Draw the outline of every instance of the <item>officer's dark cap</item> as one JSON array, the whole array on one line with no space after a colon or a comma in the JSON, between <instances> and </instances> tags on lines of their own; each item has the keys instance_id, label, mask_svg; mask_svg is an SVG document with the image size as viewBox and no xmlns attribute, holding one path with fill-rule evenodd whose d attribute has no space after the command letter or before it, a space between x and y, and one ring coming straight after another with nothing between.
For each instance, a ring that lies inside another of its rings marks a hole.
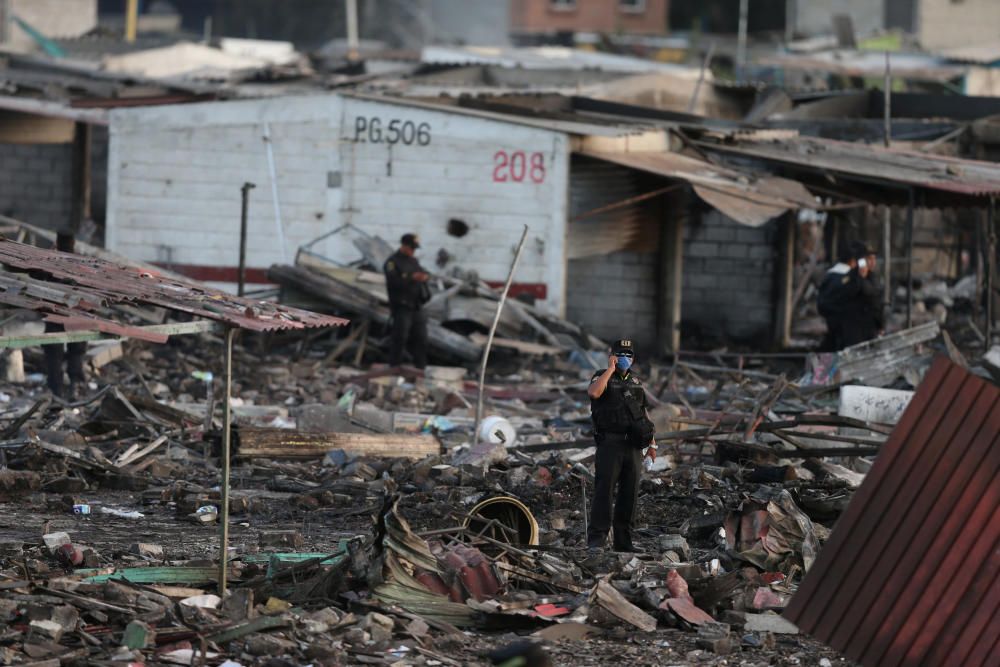
<instances>
[{"instance_id":1,"label":"officer's dark cap","mask_svg":"<svg viewBox=\"0 0 1000 667\"><path fill-rule=\"evenodd\" d=\"M400 240L401 245L416 249L420 248L419 239L417 235L411 233L407 233L402 236Z\"/></svg>"},{"instance_id":2,"label":"officer's dark cap","mask_svg":"<svg viewBox=\"0 0 1000 667\"><path fill-rule=\"evenodd\" d=\"M863 241L855 241L851 243L850 250L853 259L860 259L875 252L867 246Z\"/></svg>"},{"instance_id":3,"label":"officer's dark cap","mask_svg":"<svg viewBox=\"0 0 1000 667\"><path fill-rule=\"evenodd\" d=\"M625 354L634 355L633 341L629 339L620 339L613 344L612 348L612 352L617 355L620 354Z\"/></svg>"}]
</instances>

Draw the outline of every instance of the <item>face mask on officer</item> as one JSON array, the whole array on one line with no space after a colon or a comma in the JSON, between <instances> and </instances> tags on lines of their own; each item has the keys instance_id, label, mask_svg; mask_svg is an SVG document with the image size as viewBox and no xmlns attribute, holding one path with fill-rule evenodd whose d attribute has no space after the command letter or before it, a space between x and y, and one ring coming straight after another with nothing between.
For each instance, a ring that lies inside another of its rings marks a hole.
<instances>
[{"instance_id":1,"label":"face mask on officer","mask_svg":"<svg viewBox=\"0 0 1000 667\"><path fill-rule=\"evenodd\" d=\"M619 370L623 371L627 371L631 367L632 363L632 357L625 355L617 355L617 366Z\"/></svg>"}]
</instances>

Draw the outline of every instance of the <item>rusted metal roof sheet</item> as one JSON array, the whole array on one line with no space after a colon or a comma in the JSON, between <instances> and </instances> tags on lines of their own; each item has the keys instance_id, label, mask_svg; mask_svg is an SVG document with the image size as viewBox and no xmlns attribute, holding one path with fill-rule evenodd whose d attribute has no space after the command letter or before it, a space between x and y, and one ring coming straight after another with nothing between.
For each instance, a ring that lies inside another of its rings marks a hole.
<instances>
[{"instance_id":1,"label":"rusted metal roof sheet","mask_svg":"<svg viewBox=\"0 0 1000 667\"><path fill-rule=\"evenodd\" d=\"M103 309L114 304L131 303L150 305L221 322L229 326L258 331L270 331L339 326L349 322L344 319L236 296L193 283L161 275L145 269L113 263L102 259L60 252L19 243L0 237L0 262L7 270L0 272L0 303L46 313L49 320L64 324L68 330L92 330L161 342L165 338L109 319Z\"/></svg>"},{"instance_id":2,"label":"rusted metal roof sheet","mask_svg":"<svg viewBox=\"0 0 1000 667\"><path fill-rule=\"evenodd\" d=\"M935 361L863 483L783 615L797 626L862 664L881 667L962 665L968 667L1000 664L1000 454L1000 388L973 375L942 357Z\"/></svg>"},{"instance_id":3,"label":"rusted metal roof sheet","mask_svg":"<svg viewBox=\"0 0 1000 667\"><path fill-rule=\"evenodd\" d=\"M996 163L956 158L914 151L810 137L800 137L773 141L736 141L732 143L696 142L702 148L790 164L816 170L834 172L867 180L901 184L968 196L984 196L1000 194L1000 166Z\"/></svg>"}]
</instances>

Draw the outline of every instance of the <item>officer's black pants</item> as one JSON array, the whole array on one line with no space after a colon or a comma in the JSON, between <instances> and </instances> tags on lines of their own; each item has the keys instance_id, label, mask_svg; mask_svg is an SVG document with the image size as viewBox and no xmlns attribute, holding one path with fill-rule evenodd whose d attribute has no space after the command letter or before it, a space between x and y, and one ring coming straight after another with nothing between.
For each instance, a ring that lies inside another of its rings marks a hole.
<instances>
[{"instance_id":1,"label":"officer's black pants","mask_svg":"<svg viewBox=\"0 0 1000 667\"><path fill-rule=\"evenodd\" d=\"M398 366L401 362L404 350L409 349L415 367L421 369L425 368L427 364L427 322L425 313L421 309L399 308L393 308L392 315L391 345L389 356L389 362L391 366Z\"/></svg>"},{"instance_id":2,"label":"officer's black pants","mask_svg":"<svg viewBox=\"0 0 1000 667\"><path fill-rule=\"evenodd\" d=\"M83 366L83 360L87 345L83 342L78 343L43 345L48 388L57 396L66 398L63 374L64 361L71 383L76 384L84 382L85 378ZM65 330L61 324L45 322L45 332L61 332Z\"/></svg>"},{"instance_id":3,"label":"officer's black pants","mask_svg":"<svg viewBox=\"0 0 1000 667\"><path fill-rule=\"evenodd\" d=\"M631 532L638 497L641 473L642 450L627 443L625 434L605 434L597 447L596 458L596 479L594 495L592 499L590 522L588 528L588 546L603 547L606 541L609 529L613 529L613 546L615 551L633 551ZM612 519L612 499L615 495L614 511Z\"/></svg>"}]
</instances>

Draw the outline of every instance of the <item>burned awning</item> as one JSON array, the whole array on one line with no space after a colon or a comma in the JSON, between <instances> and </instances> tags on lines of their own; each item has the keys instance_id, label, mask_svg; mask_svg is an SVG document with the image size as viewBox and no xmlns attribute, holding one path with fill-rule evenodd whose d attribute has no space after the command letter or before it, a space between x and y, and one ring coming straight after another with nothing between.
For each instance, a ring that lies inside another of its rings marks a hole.
<instances>
[{"instance_id":1,"label":"burned awning","mask_svg":"<svg viewBox=\"0 0 1000 667\"><path fill-rule=\"evenodd\" d=\"M596 151L584 151L584 155L634 169L689 183L701 199L735 221L755 228L788 211L817 206L815 198L801 183L775 176L742 171L716 165L691 157L672 152L631 152L615 153Z\"/></svg>"}]
</instances>

